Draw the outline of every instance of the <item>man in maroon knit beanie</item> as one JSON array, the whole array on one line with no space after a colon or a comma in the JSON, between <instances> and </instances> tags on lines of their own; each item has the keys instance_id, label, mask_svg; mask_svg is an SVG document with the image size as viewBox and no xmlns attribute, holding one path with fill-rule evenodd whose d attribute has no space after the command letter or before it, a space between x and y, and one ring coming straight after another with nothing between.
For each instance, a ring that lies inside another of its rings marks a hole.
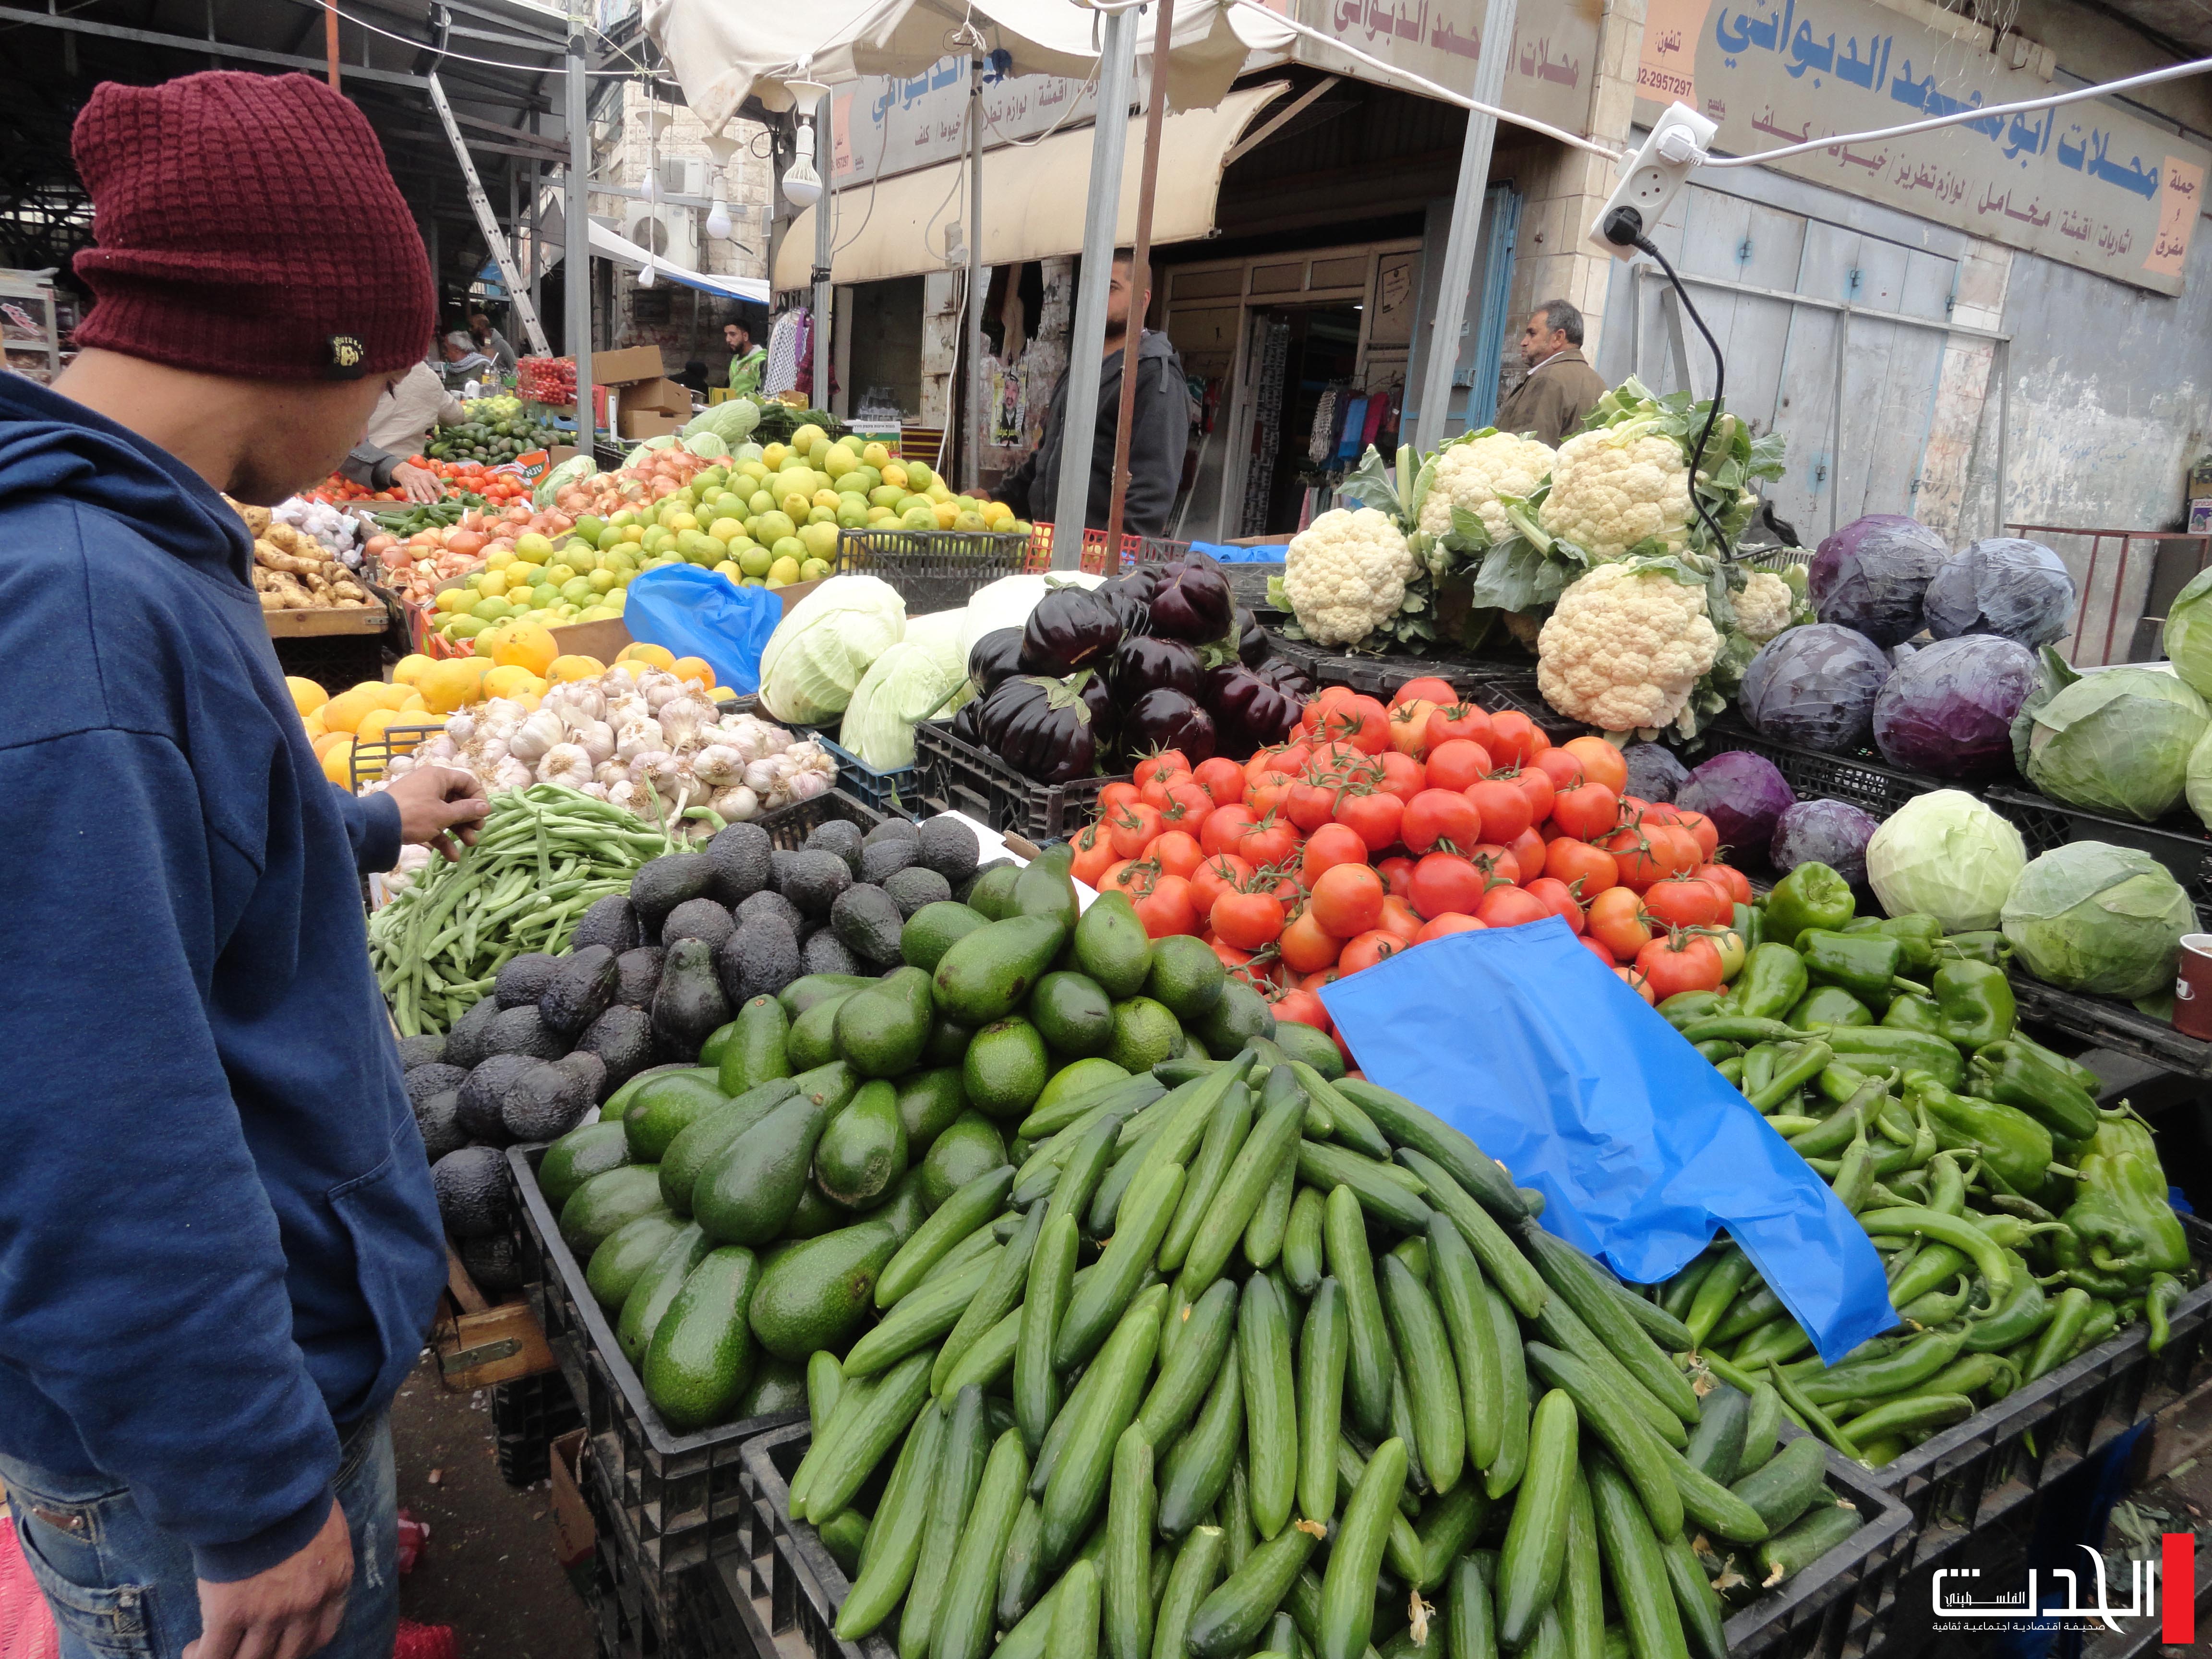
<instances>
[{"instance_id":1,"label":"man in maroon knit beanie","mask_svg":"<svg viewBox=\"0 0 2212 1659\"><path fill-rule=\"evenodd\" d=\"M396 1621L395 1486L387 1407L415 1361L445 1269L429 1173L367 950L358 873L391 867L405 840L453 849L485 805L466 775L428 768L361 800L326 782L287 690L252 583L252 538L219 491L266 506L323 477L357 440L378 395L420 357L434 316L422 245L366 119L340 95L308 77L209 72L150 88L97 87L75 126L75 155L94 204L95 245L76 262L96 300L53 389L0 373L0 953L24 988L1 1002L0 1178L0 1472L24 1554L53 1612L63 1654L182 1659L391 1659Z\"/></svg>"}]
</instances>

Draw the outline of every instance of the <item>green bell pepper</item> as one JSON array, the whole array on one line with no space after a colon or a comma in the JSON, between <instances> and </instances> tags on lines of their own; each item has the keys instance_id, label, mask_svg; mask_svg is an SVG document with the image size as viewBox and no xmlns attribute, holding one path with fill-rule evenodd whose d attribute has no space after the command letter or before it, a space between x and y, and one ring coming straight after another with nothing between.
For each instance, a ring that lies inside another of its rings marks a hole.
<instances>
[{"instance_id":1,"label":"green bell pepper","mask_svg":"<svg viewBox=\"0 0 2212 1659\"><path fill-rule=\"evenodd\" d=\"M1765 904L1764 933L1767 939L1795 945L1802 932L1839 929L1855 916L1855 902L1850 886L1835 869L1815 861L1797 866L1780 880L1770 892Z\"/></svg>"},{"instance_id":2,"label":"green bell pepper","mask_svg":"<svg viewBox=\"0 0 2212 1659\"><path fill-rule=\"evenodd\" d=\"M1896 918L1857 917L1839 930L1850 934L1876 933L1899 939L1904 949L1901 970L1911 975L1921 974L1935 964L1942 935L1941 921L1931 915L1916 914Z\"/></svg>"},{"instance_id":3,"label":"green bell pepper","mask_svg":"<svg viewBox=\"0 0 2212 1659\"><path fill-rule=\"evenodd\" d=\"M2001 932L1980 931L1950 934L1942 940L1939 953L1948 957L1977 961L2001 967L2008 961L2012 950L2010 943Z\"/></svg>"},{"instance_id":4,"label":"green bell pepper","mask_svg":"<svg viewBox=\"0 0 2212 1659\"><path fill-rule=\"evenodd\" d=\"M2003 969L1984 963L1963 960L1948 961L1936 969L1931 983L1939 1015L1941 1034L1961 1048L1977 1049L2011 1036L2017 1020L2014 994Z\"/></svg>"},{"instance_id":5,"label":"green bell pepper","mask_svg":"<svg viewBox=\"0 0 2212 1659\"><path fill-rule=\"evenodd\" d=\"M1940 1013L1933 997L1905 992L1896 996L1884 1013L1881 1024L1887 1029L1922 1032L1933 1036L1942 1036Z\"/></svg>"},{"instance_id":6,"label":"green bell pepper","mask_svg":"<svg viewBox=\"0 0 2212 1659\"><path fill-rule=\"evenodd\" d=\"M1876 934L1852 934L1814 928L1799 934L1798 947L1811 983L1838 986L1869 1005L1886 1008L1891 1000L1904 948L1897 939Z\"/></svg>"},{"instance_id":7,"label":"green bell pepper","mask_svg":"<svg viewBox=\"0 0 2212 1659\"><path fill-rule=\"evenodd\" d=\"M1811 990L1790 1008L1784 1019L1794 1028L1803 1030L1816 1025L1870 1026L1875 1024L1873 1013L1856 998L1839 986L1824 985Z\"/></svg>"},{"instance_id":8,"label":"green bell pepper","mask_svg":"<svg viewBox=\"0 0 2212 1659\"><path fill-rule=\"evenodd\" d=\"M2070 1079L2094 1099L2104 1090L2105 1083L2097 1073L2071 1059L2051 1049L2033 1039L2024 1032L2015 1030L2009 1041L2021 1047Z\"/></svg>"},{"instance_id":9,"label":"green bell pepper","mask_svg":"<svg viewBox=\"0 0 2212 1659\"><path fill-rule=\"evenodd\" d=\"M1965 1077L1965 1061L1955 1047L1935 1035L1880 1026L1835 1027L1823 1033L1838 1060L1858 1069L1879 1071L1894 1067L1909 1072L1917 1068L1934 1074L1947 1089L1957 1087Z\"/></svg>"},{"instance_id":10,"label":"green bell pepper","mask_svg":"<svg viewBox=\"0 0 2212 1659\"><path fill-rule=\"evenodd\" d=\"M2100 1121L2094 1098L2045 1059L2044 1054L2018 1039L2007 1039L1980 1046L1970 1064L1972 1093L2026 1111L2060 1137L2077 1142L2093 1137Z\"/></svg>"},{"instance_id":11,"label":"green bell pepper","mask_svg":"<svg viewBox=\"0 0 2212 1659\"><path fill-rule=\"evenodd\" d=\"M2141 1290L2155 1273L2183 1274L2190 1267L2186 1237L2168 1200L2166 1179L2148 1127L2129 1109L2122 1109L2104 1115L2078 1168L2075 1201L2060 1218L2072 1231L2054 1240L2054 1258L2072 1283L2093 1289L2092 1275Z\"/></svg>"},{"instance_id":12,"label":"green bell pepper","mask_svg":"<svg viewBox=\"0 0 2212 1659\"><path fill-rule=\"evenodd\" d=\"M1784 944L1764 943L1753 949L1737 980L1734 997L1736 1011L1751 1017L1781 1018L1804 996L1808 983L1807 967L1796 951Z\"/></svg>"},{"instance_id":13,"label":"green bell pepper","mask_svg":"<svg viewBox=\"0 0 2212 1659\"><path fill-rule=\"evenodd\" d=\"M1925 1112L1940 1146L1947 1150L1966 1150L1980 1154L1985 1167L2013 1188L2031 1194L2041 1187L2052 1157L2051 1133L2039 1121L2009 1106L1956 1095L1931 1073L1907 1070L1904 1081L1906 1099L1917 1109Z\"/></svg>"}]
</instances>

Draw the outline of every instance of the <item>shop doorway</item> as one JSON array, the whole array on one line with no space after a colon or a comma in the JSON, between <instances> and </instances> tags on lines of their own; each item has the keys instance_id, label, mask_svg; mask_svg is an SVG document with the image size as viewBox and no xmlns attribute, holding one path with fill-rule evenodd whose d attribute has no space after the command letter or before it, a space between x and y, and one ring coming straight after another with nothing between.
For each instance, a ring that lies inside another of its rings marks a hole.
<instances>
[{"instance_id":1,"label":"shop doorway","mask_svg":"<svg viewBox=\"0 0 2212 1659\"><path fill-rule=\"evenodd\" d=\"M1262 522L1248 534L1287 534L1302 526L1308 491L1320 483L1322 473L1339 466L1343 443L1353 443L1356 460L1361 434L1344 430L1342 401L1357 384L1363 307L1356 303L1288 307L1258 313L1259 319L1285 326L1285 369L1274 410L1255 409L1255 428L1274 433L1274 451Z\"/></svg>"}]
</instances>

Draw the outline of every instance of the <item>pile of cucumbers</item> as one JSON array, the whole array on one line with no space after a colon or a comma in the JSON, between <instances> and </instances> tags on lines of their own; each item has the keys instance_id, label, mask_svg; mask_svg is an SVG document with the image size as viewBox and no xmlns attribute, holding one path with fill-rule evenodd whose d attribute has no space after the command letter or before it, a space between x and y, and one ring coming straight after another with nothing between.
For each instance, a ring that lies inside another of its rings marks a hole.
<instances>
[{"instance_id":1,"label":"pile of cucumbers","mask_svg":"<svg viewBox=\"0 0 2212 1659\"><path fill-rule=\"evenodd\" d=\"M1691 1346L1681 1324L1534 1224L1537 1205L1470 1140L1407 1100L1281 1046L1287 1024L1220 1060L1170 1062L1032 1113L1017 1129L1028 1154L957 1192L891 1255L874 1286L880 1320L844 1356L810 1365L811 1449L791 1479L790 1505L852 1573L836 1629L848 1641L880 1631L907 1659L1231 1659L1251 1652L1348 1659L1426 1652L1442 1632L1454 1659L1501 1653L1723 1656L1725 1586L1751 1599L1848 1539L1864 1518L1827 1489L1826 1450L1808 1436L1777 1447L1788 1413L1772 1388L1698 1393L1672 1352Z\"/></svg>"},{"instance_id":2,"label":"pile of cucumbers","mask_svg":"<svg viewBox=\"0 0 2212 1659\"><path fill-rule=\"evenodd\" d=\"M652 1402L674 1427L690 1430L793 1407L809 1356L845 1353L875 1321L878 1274L919 1229L975 1211L963 1236L1000 1216L1009 1184L988 1178L1030 1154L1023 1124L1112 1085L1150 1101L1170 1091L1151 1071L1160 1061L1193 1068L1278 1030L1265 1001L1195 939L1151 941L1125 895L1101 897L1079 921L1065 848L1030 865L981 869L962 884L966 901L937 900L845 928L861 949L899 962L879 975L779 972L697 1046L696 1059L624 1073L594 1121L562 1135L540 1164L539 1184ZM726 982L759 974L791 939L748 921L715 951ZM1334 1043L1301 1026L1280 1039L1310 1060L1339 1065ZM840 892L831 914L876 887L850 885ZM786 872L787 893L806 870L804 853ZM660 925L663 939L678 927L690 900Z\"/></svg>"}]
</instances>

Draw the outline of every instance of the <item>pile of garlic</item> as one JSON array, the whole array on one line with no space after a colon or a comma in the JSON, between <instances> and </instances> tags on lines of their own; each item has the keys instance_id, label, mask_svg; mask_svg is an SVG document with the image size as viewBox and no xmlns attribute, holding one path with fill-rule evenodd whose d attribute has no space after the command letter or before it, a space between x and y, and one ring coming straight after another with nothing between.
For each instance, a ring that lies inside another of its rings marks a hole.
<instances>
[{"instance_id":1,"label":"pile of garlic","mask_svg":"<svg viewBox=\"0 0 2212 1659\"><path fill-rule=\"evenodd\" d=\"M386 781L426 763L466 769L491 793L545 782L568 786L687 836L708 835L721 823L746 821L832 789L837 766L820 745L749 713L724 715L698 680L684 681L662 669L618 665L595 679L556 683L534 711L514 699L497 698L449 715L443 732L409 755L393 757Z\"/></svg>"}]
</instances>

